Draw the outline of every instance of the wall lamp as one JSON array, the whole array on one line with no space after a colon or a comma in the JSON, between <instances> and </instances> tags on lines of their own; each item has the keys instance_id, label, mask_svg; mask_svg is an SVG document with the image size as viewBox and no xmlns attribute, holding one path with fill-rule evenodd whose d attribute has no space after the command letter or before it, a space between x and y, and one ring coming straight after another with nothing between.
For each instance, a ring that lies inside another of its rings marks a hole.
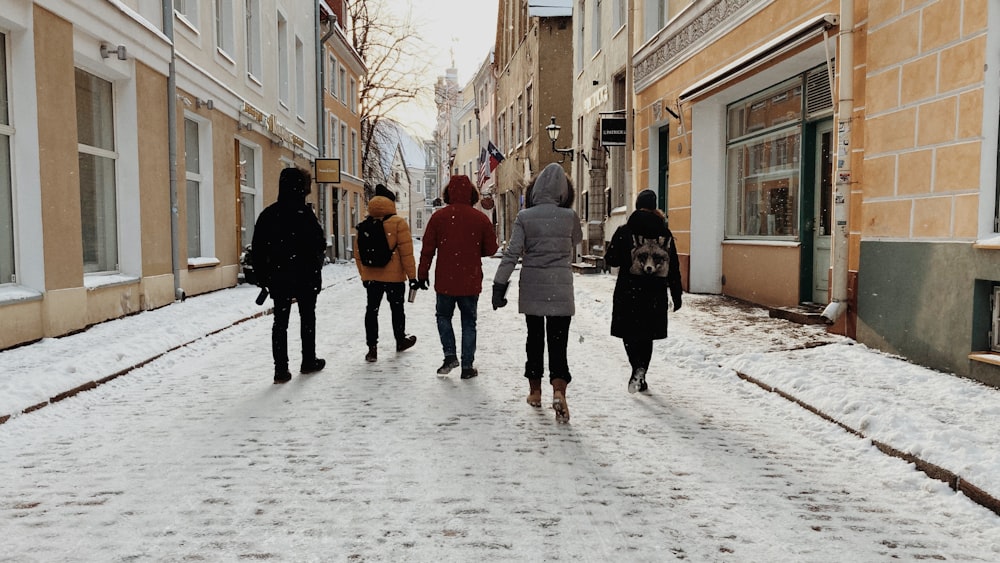
<instances>
[{"instance_id":1,"label":"wall lamp","mask_svg":"<svg viewBox=\"0 0 1000 563\"><path fill-rule=\"evenodd\" d=\"M196 108L201 109L199 108L205 107L210 110L214 109L214 101L211 99L207 99L196 98Z\"/></svg>"},{"instance_id":2,"label":"wall lamp","mask_svg":"<svg viewBox=\"0 0 1000 563\"><path fill-rule=\"evenodd\" d=\"M118 45L117 47L113 47L107 44L103 43L100 46L100 52L102 59L108 59L114 52L119 60L127 60L127 51L125 45Z\"/></svg>"},{"instance_id":3,"label":"wall lamp","mask_svg":"<svg viewBox=\"0 0 1000 563\"><path fill-rule=\"evenodd\" d=\"M552 144L552 151L563 155L563 158L561 162L565 161L565 156L568 155L572 162L574 158L574 149L570 148L562 149L556 147L556 142L558 139L561 129L561 127L556 124L556 117L552 115L550 124L545 128Z\"/></svg>"}]
</instances>

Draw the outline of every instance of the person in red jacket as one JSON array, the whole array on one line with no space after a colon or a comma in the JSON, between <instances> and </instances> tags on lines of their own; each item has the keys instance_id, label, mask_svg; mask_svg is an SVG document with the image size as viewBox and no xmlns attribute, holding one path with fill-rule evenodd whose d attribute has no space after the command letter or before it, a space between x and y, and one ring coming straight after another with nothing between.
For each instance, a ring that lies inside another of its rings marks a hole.
<instances>
[{"instance_id":1,"label":"person in red jacket","mask_svg":"<svg viewBox=\"0 0 1000 563\"><path fill-rule=\"evenodd\" d=\"M461 379L471 379L479 374L475 367L477 308L483 280L482 257L493 255L499 248L493 225L486 215L472 206L479 201L479 193L466 175L451 176L444 190L443 198L446 206L432 214L425 227L418 271L418 284L421 289L428 289L430 265L436 253L434 289L436 293L436 320L445 360L436 373L446 375L461 364ZM461 362L459 362L452 320L456 306L460 310L462 335L461 348Z\"/></svg>"}]
</instances>

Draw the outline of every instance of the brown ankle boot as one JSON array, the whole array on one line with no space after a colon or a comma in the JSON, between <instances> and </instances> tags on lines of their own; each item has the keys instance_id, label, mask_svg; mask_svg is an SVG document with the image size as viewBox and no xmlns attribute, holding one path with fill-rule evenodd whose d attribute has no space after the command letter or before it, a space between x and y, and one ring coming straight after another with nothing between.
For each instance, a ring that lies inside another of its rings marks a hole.
<instances>
[{"instance_id":1,"label":"brown ankle boot","mask_svg":"<svg viewBox=\"0 0 1000 563\"><path fill-rule=\"evenodd\" d=\"M367 362L377 362L377 346L369 346L368 351L365 357Z\"/></svg>"},{"instance_id":2,"label":"brown ankle boot","mask_svg":"<svg viewBox=\"0 0 1000 563\"><path fill-rule=\"evenodd\" d=\"M528 379L530 387L530 390L526 400L528 404L534 407L540 407L541 405L542 394L541 387L541 379Z\"/></svg>"},{"instance_id":3,"label":"brown ankle boot","mask_svg":"<svg viewBox=\"0 0 1000 563\"><path fill-rule=\"evenodd\" d=\"M561 379L552 379L553 397L552 406L555 412L555 417L557 422L564 423L568 422L570 418L570 414L566 398L567 381Z\"/></svg>"}]
</instances>

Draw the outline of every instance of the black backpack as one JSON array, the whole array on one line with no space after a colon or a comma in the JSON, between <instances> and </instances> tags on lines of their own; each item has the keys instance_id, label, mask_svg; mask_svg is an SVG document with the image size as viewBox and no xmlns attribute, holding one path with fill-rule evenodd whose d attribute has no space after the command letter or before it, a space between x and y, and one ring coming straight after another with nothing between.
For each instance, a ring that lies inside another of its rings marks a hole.
<instances>
[{"instance_id":1,"label":"black backpack","mask_svg":"<svg viewBox=\"0 0 1000 563\"><path fill-rule=\"evenodd\" d=\"M383 221L392 215L388 215L383 218L367 217L356 226L358 241L359 256L357 258L364 265L368 267L384 267L389 263L395 248L390 248L385 233Z\"/></svg>"}]
</instances>

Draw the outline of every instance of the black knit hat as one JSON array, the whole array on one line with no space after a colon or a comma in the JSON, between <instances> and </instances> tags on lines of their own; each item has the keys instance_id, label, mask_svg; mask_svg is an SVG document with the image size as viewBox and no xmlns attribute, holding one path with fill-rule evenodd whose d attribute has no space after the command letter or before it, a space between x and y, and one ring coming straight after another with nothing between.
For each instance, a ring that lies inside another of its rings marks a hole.
<instances>
[{"instance_id":1,"label":"black knit hat","mask_svg":"<svg viewBox=\"0 0 1000 563\"><path fill-rule=\"evenodd\" d=\"M389 199L394 202L396 201L396 195L391 191L383 184L380 183L376 185L375 191L375 195L385 197Z\"/></svg>"},{"instance_id":2,"label":"black knit hat","mask_svg":"<svg viewBox=\"0 0 1000 563\"><path fill-rule=\"evenodd\" d=\"M645 189L638 194L635 206L636 209L656 209L657 195L652 189Z\"/></svg>"}]
</instances>

